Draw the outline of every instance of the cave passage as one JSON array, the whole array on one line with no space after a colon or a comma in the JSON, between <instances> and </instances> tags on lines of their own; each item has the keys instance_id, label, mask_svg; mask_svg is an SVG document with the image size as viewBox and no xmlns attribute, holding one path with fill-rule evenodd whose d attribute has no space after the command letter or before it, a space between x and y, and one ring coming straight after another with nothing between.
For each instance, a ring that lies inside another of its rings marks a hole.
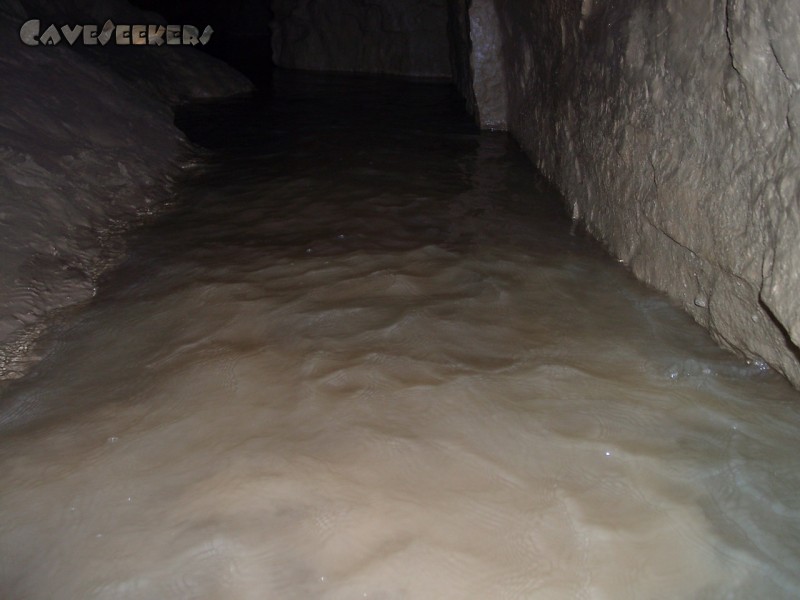
<instances>
[{"instance_id":1,"label":"cave passage","mask_svg":"<svg viewBox=\"0 0 800 600\"><path fill-rule=\"evenodd\" d=\"M198 104L181 109L177 122L206 150L185 171L169 211L139 232L126 263L105 278L94 301L48 337L48 354L27 378L6 384L2 394L0 584L7 598L325 598L508 598L796 598L800 590L800 414L796 393L779 376L724 353L680 310L641 284L570 223L556 194L537 175L507 135L476 131L447 84L278 72L270 98Z\"/></svg>"}]
</instances>

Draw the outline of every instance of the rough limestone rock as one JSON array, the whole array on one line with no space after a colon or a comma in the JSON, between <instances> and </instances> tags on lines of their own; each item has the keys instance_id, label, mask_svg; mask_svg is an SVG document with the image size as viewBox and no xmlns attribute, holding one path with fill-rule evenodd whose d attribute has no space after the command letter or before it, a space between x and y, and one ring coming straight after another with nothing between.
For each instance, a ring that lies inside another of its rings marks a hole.
<instances>
[{"instance_id":1,"label":"rough limestone rock","mask_svg":"<svg viewBox=\"0 0 800 600\"><path fill-rule=\"evenodd\" d=\"M451 47L451 66L454 83L465 98L467 110L472 113L482 128L503 130L507 128L507 85L505 79L505 70L498 65L498 58L501 54L502 37L499 31L499 20L494 2L478 0L451 0L448 4L448 22Z\"/></svg>"},{"instance_id":2,"label":"rough limestone rock","mask_svg":"<svg viewBox=\"0 0 800 600\"><path fill-rule=\"evenodd\" d=\"M480 123L480 117L474 88L473 69L471 58L472 44L470 37L471 31L468 8L468 0L448 0L448 34L450 46L450 54L452 81L454 85L465 99L467 111ZM498 53L495 58L499 57Z\"/></svg>"},{"instance_id":3,"label":"rough limestone rock","mask_svg":"<svg viewBox=\"0 0 800 600\"><path fill-rule=\"evenodd\" d=\"M540 0L472 0L470 12L491 6L499 24L491 40L485 27L469 36L473 55L492 51L497 71L502 69L506 84L508 129L517 137L539 168L561 189L576 216L642 279L675 297L720 343L754 360L767 361L800 387L800 95L800 3L795 0L613 0ZM488 85L479 68L471 67L478 115L485 105L479 90ZM451 0L450 12L459 14L459 0Z\"/></svg>"},{"instance_id":4,"label":"rough limestone rock","mask_svg":"<svg viewBox=\"0 0 800 600\"><path fill-rule=\"evenodd\" d=\"M170 105L189 98L226 95L248 91L250 83L218 61L190 48L135 48L23 45L19 38L19 26L31 17L60 24L102 23L110 17L125 23L159 23L157 15L142 13L121 2L42 1L28 0L24 3L6 2L0 10L0 271L0 379L17 375L25 368L19 361L51 311L91 298L97 278L121 251L119 232L166 197L168 183L188 145L174 124Z\"/></svg>"},{"instance_id":5,"label":"rough limestone rock","mask_svg":"<svg viewBox=\"0 0 800 600\"><path fill-rule=\"evenodd\" d=\"M446 0L408 0L401 2L392 0L273 0L272 40L274 61L277 66L310 70L376 73L432 77L450 77Z\"/></svg>"}]
</instances>

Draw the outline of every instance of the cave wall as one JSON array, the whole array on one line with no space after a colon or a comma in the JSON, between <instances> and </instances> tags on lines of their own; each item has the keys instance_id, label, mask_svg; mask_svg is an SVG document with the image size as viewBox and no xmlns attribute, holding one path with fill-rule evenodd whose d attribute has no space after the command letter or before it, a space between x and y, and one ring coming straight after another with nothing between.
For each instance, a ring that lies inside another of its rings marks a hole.
<instances>
[{"instance_id":1,"label":"cave wall","mask_svg":"<svg viewBox=\"0 0 800 600\"><path fill-rule=\"evenodd\" d=\"M480 116L475 95L473 78L472 74L473 70L471 56L472 52L471 31L468 8L469 0L449 0L447 4L448 15L447 19L452 82L459 92L465 99L467 111L476 117L476 121L480 122Z\"/></svg>"},{"instance_id":2,"label":"cave wall","mask_svg":"<svg viewBox=\"0 0 800 600\"><path fill-rule=\"evenodd\" d=\"M53 46L26 46L19 39L20 24L35 17L43 24L101 24L110 18L119 23L163 23L159 15L147 14L118 0L27 0L23 3L10 0L0 7L0 248L0 380L24 373L31 345L54 310L71 306L91 298L99 275L119 258L124 250L120 233L164 201L189 144L173 123L172 106L184 100L244 93L251 89L251 83L219 61L195 49L172 46L153 47L73 46L63 43Z\"/></svg>"},{"instance_id":3,"label":"cave wall","mask_svg":"<svg viewBox=\"0 0 800 600\"><path fill-rule=\"evenodd\" d=\"M495 68L504 73L508 105L507 126L545 175L560 188L573 214L641 279L671 295L722 344L752 359L768 362L800 387L800 145L797 138L800 124L800 4L794 0L570 0L472 0L470 12L478 5L492 5L499 22L495 39L486 40L485 30L469 36L471 43L493 51ZM471 69L474 91L485 85L478 69ZM459 0L451 0L450 14L462 12ZM475 95L478 115L482 109L480 93Z\"/></svg>"},{"instance_id":4,"label":"cave wall","mask_svg":"<svg viewBox=\"0 0 800 600\"><path fill-rule=\"evenodd\" d=\"M450 77L446 0L409 0L401 2L388 0L272 0L272 42L274 63L281 67L311 70L375 73L431 77Z\"/></svg>"},{"instance_id":5,"label":"cave wall","mask_svg":"<svg viewBox=\"0 0 800 600\"><path fill-rule=\"evenodd\" d=\"M466 107L482 128L503 130L507 128L507 84L505 78L506 70L500 67L503 37L499 29L500 23L495 2L482 0L449 0L448 5L448 28L453 83L466 100Z\"/></svg>"}]
</instances>

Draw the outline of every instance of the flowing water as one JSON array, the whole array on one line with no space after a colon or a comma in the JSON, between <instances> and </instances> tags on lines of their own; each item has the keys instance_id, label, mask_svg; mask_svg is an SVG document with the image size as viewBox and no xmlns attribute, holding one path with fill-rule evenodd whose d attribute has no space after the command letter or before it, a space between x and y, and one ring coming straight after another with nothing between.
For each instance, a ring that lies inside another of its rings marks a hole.
<instances>
[{"instance_id":1,"label":"flowing water","mask_svg":"<svg viewBox=\"0 0 800 600\"><path fill-rule=\"evenodd\" d=\"M271 99L199 105L183 110L178 122L207 149L181 182L172 209L140 233L128 261L104 282L95 301L52 335L47 355L28 377L5 385L0 403L0 597L11 599L543 599L800 598L800 395L774 374L725 353L667 299L638 283L597 245L571 227L560 202L504 134L478 133L460 111L449 87L431 83L279 74Z\"/></svg>"}]
</instances>

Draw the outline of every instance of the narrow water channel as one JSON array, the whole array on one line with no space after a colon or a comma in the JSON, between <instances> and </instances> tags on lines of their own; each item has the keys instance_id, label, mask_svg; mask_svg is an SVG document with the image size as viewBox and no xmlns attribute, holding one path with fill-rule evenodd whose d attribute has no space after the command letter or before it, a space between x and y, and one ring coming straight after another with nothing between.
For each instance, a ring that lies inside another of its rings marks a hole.
<instances>
[{"instance_id":1,"label":"narrow water channel","mask_svg":"<svg viewBox=\"0 0 800 600\"><path fill-rule=\"evenodd\" d=\"M662 296L646 288L572 225L558 199L505 134L478 132L459 110L455 94L447 85L380 79L277 74L271 97L186 107L177 121L205 151L179 183L173 204L158 221L139 231L128 260L104 281L95 300L51 335L46 356L30 375L1 389L0 406L0 597L14 599L512 599L800 598L800 396L778 376L718 349L702 330Z\"/></svg>"}]
</instances>

